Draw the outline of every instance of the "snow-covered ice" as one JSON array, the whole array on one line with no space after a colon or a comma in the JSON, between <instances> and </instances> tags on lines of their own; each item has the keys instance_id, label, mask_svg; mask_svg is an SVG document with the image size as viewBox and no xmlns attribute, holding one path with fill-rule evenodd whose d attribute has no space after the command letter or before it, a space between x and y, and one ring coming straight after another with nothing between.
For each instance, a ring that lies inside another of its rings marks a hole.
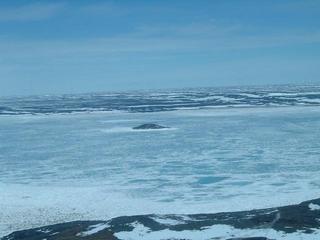
<instances>
[{"instance_id":1,"label":"snow-covered ice","mask_svg":"<svg viewBox=\"0 0 320 240\"><path fill-rule=\"evenodd\" d=\"M0 116L0 210L0 236L16 230L73 220L105 220L115 216L154 213L208 213L262 208L291 204L318 197L320 187L319 180L320 160L320 107L296 107L270 108L183 110L168 112L134 113L115 112L109 113L32 115ZM159 131L131 131L131 128L145 122L154 122L173 128Z\"/></svg>"}]
</instances>

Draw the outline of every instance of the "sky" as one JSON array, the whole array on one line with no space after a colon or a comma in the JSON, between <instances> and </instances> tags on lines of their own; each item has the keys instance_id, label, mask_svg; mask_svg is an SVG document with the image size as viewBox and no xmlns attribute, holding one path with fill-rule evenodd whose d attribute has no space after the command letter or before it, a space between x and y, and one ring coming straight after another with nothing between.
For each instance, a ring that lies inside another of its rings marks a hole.
<instances>
[{"instance_id":1,"label":"sky","mask_svg":"<svg viewBox=\"0 0 320 240\"><path fill-rule=\"evenodd\" d=\"M156 0L120 0L116 1L80 0L61 1L57 0L11 0L0 2L0 96L15 95L49 94L146 89L251 85L320 83L320 0Z\"/></svg>"}]
</instances>

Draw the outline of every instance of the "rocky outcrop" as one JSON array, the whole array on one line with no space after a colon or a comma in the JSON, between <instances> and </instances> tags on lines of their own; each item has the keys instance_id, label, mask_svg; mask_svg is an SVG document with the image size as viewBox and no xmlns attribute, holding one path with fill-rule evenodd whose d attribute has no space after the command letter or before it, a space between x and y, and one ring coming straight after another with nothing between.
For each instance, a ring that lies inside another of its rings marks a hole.
<instances>
[{"instance_id":1,"label":"rocky outcrop","mask_svg":"<svg viewBox=\"0 0 320 240\"><path fill-rule=\"evenodd\" d=\"M135 130L140 130L155 129L164 129L169 127L162 126L157 124L150 123L146 123L148 124L143 124L132 128Z\"/></svg>"},{"instance_id":2,"label":"rocky outcrop","mask_svg":"<svg viewBox=\"0 0 320 240\"><path fill-rule=\"evenodd\" d=\"M257 210L234 212L210 214L174 215L147 215L125 216L114 218L108 221L79 221L59 224L21 231L15 232L1 239L4 240L40 240L44 239L51 240L96 240L137 239L195 239L195 235L204 237L199 239L248 240L261 240L278 239L273 236L281 236L281 239L292 239L288 237L293 234L298 234L303 240L305 236L315 236L307 239L320 239L320 198L315 200L307 201L300 204L281 207Z\"/></svg>"}]
</instances>

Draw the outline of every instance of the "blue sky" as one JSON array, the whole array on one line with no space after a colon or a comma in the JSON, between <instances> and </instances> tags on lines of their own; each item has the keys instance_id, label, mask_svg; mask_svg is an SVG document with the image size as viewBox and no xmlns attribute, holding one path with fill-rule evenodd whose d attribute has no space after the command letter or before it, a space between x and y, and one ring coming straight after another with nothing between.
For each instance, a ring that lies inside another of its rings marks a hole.
<instances>
[{"instance_id":1,"label":"blue sky","mask_svg":"<svg viewBox=\"0 0 320 240\"><path fill-rule=\"evenodd\" d=\"M125 90L136 89L169 88L212 86L249 85L295 83L320 83L320 1L316 0L187 0L136 0L102 1L93 0L53 1L12 0L0 2L0 95L38 94Z\"/></svg>"}]
</instances>

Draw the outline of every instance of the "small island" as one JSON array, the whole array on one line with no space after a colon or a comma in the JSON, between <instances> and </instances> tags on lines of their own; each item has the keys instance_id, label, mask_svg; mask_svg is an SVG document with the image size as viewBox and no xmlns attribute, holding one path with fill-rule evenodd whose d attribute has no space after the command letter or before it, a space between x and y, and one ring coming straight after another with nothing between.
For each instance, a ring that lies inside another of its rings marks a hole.
<instances>
[{"instance_id":1,"label":"small island","mask_svg":"<svg viewBox=\"0 0 320 240\"><path fill-rule=\"evenodd\" d=\"M135 130L140 130L155 129L161 129L170 128L168 127L162 126L157 124L151 123L148 123L140 125L132 128Z\"/></svg>"}]
</instances>

